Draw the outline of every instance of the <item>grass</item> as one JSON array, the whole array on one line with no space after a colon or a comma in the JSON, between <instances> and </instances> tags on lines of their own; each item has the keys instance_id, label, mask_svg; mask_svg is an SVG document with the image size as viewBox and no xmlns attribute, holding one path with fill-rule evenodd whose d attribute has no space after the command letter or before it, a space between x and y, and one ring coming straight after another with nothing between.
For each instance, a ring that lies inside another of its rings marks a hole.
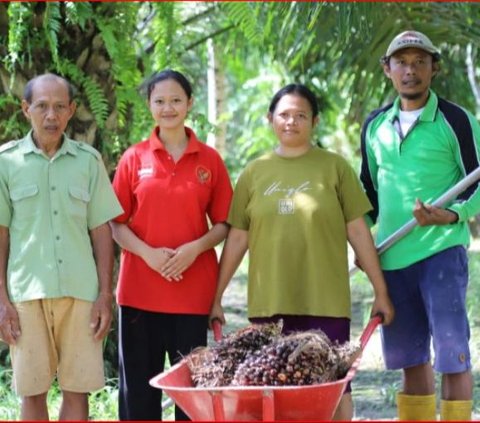
<instances>
[{"instance_id":1,"label":"grass","mask_svg":"<svg viewBox=\"0 0 480 423\"><path fill-rule=\"evenodd\" d=\"M384 370L378 331L376 331L366 347L357 372L352 382L355 411L355 419L361 420L396 419L395 394L401 387L401 371L388 371ZM480 413L480 317L477 311L480 300L480 252L472 250L469 252L470 262L470 282L467 297L467 303L471 327L471 343L472 368L474 375L474 419L479 420ZM223 330L227 333L248 325L246 314L247 261L245 259L225 293L224 305L227 323ZM362 272L357 272L351 279L352 301L352 339L358 337L368 321L372 297L372 291L369 283ZM117 420L118 380L114 378L108 380L106 386L101 390L90 395L90 416L92 420ZM18 420L20 401L10 388L12 375L11 368L0 368L0 420ZM58 386L54 385L49 393L48 400L51 418L57 420L61 397ZM169 407L164 413L164 420L173 420L173 407ZM439 387L439 379L437 374L437 387Z\"/></svg>"},{"instance_id":2,"label":"grass","mask_svg":"<svg viewBox=\"0 0 480 423\"><path fill-rule=\"evenodd\" d=\"M105 387L89 396L90 420L117 420L118 386L117 379L108 381ZM0 421L7 421L20 420L20 399L13 392L10 387L11 377L11 370L7 369L2 369L2 382L0 385ZM61 394L58 385L54 383L48 394L47 401L51 420L57 420L61 402Z\"/></svg>"},{"instance_id":3,"label":"grass","mask_svg":"<svg viewBox=\"0 0 480 423\"><path fill-rule=\"evenodd\" d=\"M354 400L356 411L356 418L361 420L380 419L396 419L395 395L401 389L402 371L385 371L383 362L378 330L372 337L364 352L359 369L352 382ZM474 378L474 410L473 417L475 421L480 419L480 320L477 312L480 299L480 251L470 249L469 254L469 260L470 280L467 295L467 306L471 330L470 348L471 350L472 370ZM369 307L371 303L372 297L368 282L364 275L360 272L351 279L352 293L352 337L358 336L368 319ZM437 402L440 397L440 375L436 373Z\"/></svg>"}]
</instances>

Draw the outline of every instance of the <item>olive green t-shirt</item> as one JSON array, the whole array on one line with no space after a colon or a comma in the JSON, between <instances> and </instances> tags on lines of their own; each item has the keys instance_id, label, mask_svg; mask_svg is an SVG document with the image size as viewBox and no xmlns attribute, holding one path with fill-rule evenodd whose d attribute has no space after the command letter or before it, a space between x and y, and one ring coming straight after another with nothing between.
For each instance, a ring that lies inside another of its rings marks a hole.
<instances>
[{"instance_id":1,"label":"olive green t-shirt","mask_svg":"<svg viewBox=\"0 0 480 423\"><path fill-rule=\"evenodd\" d=\"M248 317L265 317L280 314L344 317L350 317L350 296L348 266L346 223L364 215L372 208L354 171L345 159L334 153L315 147L302 156L294 158L284 158L272 152L250 163L242 173L236 186L228 221L233 227L248 231L249 246Z\"/></svg>"}]
</instances>

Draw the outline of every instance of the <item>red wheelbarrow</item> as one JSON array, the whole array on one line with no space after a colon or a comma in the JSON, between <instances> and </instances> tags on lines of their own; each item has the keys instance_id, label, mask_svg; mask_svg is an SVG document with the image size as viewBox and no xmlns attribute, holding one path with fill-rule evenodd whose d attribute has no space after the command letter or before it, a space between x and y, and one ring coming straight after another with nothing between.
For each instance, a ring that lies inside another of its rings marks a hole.
<instances>
[{"instance_id":1,"label":"red wheelbarrow","mask_svg":"<svg viewBox=\"0 0 480 423\"><path fill-rule=\"evenodd\" d=\"M348 383L353 378L362 358L358 356L344 378L334 382L304 386L232 386L208 388L196 387L192 383L190 370L185 359L181 362L150 380L150 386L161 389L194 421L217 421L262 420L266 421L279 420L295 420L299 421L318 420L331 420ZM375 316L369 321L360 338L361 349L363 350L375 329L382 320L380 316Z\"/></svg>"}]
</instances>

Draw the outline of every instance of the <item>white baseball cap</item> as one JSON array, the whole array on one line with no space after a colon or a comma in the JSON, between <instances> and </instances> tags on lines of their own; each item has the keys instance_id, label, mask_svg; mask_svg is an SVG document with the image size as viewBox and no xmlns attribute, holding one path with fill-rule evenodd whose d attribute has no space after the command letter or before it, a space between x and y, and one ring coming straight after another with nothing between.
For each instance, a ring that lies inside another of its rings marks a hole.
<instances>
[{"instance_id":1,"label":"white baseball cap","mask_svg":"<svg viewBox=\"0 0 480 423\"><path fill-rule=\"evenodd\" d=\"M397 35L391 42L388 47L386 52L385 57L389 57L398 51L402 49L409 48L417 48L425 51L433 55L439 56L440 52L438 48L434 46L430 39L424 34L420 32L411 30L409 31L405 31Z\"/></svg>"}]
</instances>

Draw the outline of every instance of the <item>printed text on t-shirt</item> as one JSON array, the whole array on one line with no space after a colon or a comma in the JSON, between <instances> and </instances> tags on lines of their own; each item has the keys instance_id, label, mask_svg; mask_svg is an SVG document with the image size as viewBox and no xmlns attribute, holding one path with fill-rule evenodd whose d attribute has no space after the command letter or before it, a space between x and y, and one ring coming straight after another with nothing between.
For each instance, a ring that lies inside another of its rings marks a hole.
<instances>
[{"instance_id":1,"label":"printed text on t-shirt","mask_svg":"<svg viewBox=\"0 0 480 423\"><path fill-rule=\"evenodd\" d=\"M297 187L281 187L282 182L278 181L272 184L265 190L264 195L267 196L277 193L285 194L286 198L290 198L293 194L310 190L309 185L310 181L304 182Z\"/></svg>"}]
</instances>

